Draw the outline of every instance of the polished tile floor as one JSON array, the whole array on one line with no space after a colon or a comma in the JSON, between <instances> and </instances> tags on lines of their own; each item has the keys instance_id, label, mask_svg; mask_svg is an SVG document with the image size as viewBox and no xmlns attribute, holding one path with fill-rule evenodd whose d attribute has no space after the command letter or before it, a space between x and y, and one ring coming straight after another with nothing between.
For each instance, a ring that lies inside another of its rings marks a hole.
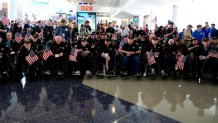
<instances>
[{"instance_id":1,"label":"polished tile floor","mask_svg":"<svg viewBox=\"0 0 218 123\"><path fill-rule=\"evenodd\" d=\"M218 94L218 86L207 82L200 84L192 81L166 80L152 80L143 78L141 79L137 79L132 77L124 79L119 77L113 78L99 78L95 77L91 78L73 76L75 77L62 78L56 77L31 80L23 78L21 80L4 84L0 84L0 123L81 123L159 123L175 123L179 122L196 123L218 123L218 106L217 102Z\"/></svg>"},{"instance_id":2,"label":"polished tile floor","mask_svg":"<svg viewBox=\"0 0 218 123\"><path fill-rule=\"evenodd\" d=\"M104 92L124 100L145 108L145 109L153 111L163 115L181 122L190 123L218 123L218 101L217 103L218 95L218 85L208 80L203 81L203 83L199 83L195 81L173 80L167 79L169 80L160 80L162 79L153 80L145 78L139 79L131 77L125 79L121 78L107 79L96 78L88 79L84 79L83 84L96 89Z\"/></svg>"}]
</instances>

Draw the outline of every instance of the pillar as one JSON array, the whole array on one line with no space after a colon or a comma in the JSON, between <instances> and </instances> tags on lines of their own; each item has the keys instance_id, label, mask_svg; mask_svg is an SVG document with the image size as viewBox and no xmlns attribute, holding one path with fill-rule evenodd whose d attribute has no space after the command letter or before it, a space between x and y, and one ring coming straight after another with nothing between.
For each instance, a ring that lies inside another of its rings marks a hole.
<instances>
[{"instance_id":1,"label":"pillar","mask_svg":"<svg viewBox=\"0 0 218 123\"><path fill-rule=\"evenodd\" d=\"M173 9L172 13L173 11L172 16L172 21L175 22L173 23L177 25L178 23L178 5L173 5Z\"/></svg>"},{"instance_id":2,"label":"pillar","mask_svg":"<svg viewBox=\"0 0 218 123\"><path fill-rule=\"evenodd\" d=\"M153 30L154 28L154 23L153 25L152 20L154 19L153 10L152 12L151 10L150 14L149 18L150 16L149 25L149 30Z\"/></svg>"},{"instance_id":3,"label":"pillar","mask_svg":"<svg viewBox=\"0 0 218 123\"><path fill-rule=\"evenodd\" d=\"M8 17L10 20L14 20L17 19L17 0L8 0Z\"/></svg>"},{"instance_id":4,"label":"pillar","mask_svg":"<svg viewBox=\"0 0 218 123\"><path fill-rule=\"evenodd\" d=\"M139 27L143 27L144 25L143 26L144 20L144 15L139 15L139 20L138 21Z\"/></svg>"}]
</instances>

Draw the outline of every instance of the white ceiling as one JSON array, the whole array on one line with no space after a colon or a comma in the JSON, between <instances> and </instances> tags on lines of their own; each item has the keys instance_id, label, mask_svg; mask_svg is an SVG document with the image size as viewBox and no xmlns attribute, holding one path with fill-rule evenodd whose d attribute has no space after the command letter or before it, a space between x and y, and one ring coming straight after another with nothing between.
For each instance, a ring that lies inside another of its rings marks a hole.
<instances>
[{"instance_id":1,"label":"white ceiling","mask_svg":"<svg viewBox=\"0 0 218 123\"><path fill-rule=\"evenodd\" d=\"M174 4L177 2L181 1L183 0L73 0L71 1L75 1L78 3L80 2L95 3L97 8L97 12L100 13L105 13L109 14L113 17L122 18L124 18L128 16L135 16L143 14L144 15L151 13L149 12L159 7L167 5ZM125 5L121 6L120 3L124 2L122 1L128 1Z\"/></svg>"}]
</instances>

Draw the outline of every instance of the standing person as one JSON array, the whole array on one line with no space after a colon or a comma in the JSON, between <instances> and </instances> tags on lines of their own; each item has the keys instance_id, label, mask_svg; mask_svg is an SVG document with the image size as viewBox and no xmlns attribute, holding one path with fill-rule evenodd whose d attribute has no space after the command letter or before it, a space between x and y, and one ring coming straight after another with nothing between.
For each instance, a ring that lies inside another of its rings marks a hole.
<instances>
[{"instance_id":1,"label":"standing person","mask_svg":"<svg viewBox=\"0 0 218 123\"><path fill-rule=\"evenodd\" d=\"M55 34L57 35L55 36L61 36L64 42L66 42L67 46L68 45L70 44L71 36L70 28L67 26L66 25L66 21L67 20L63 19L61 20L61 24L57 29Z\"/></svg>"},{"instance_id":2,"label":"standing person","mask_svg":"<svg viewBox=\"0 0 218 123\"><path fill-rule=\"evenodd\" d=\"M191 44L192 36L191 31L193 27L191 26L193 25L188 25L186 29L183 33L183 44L187 47Z\"/></svg>"},{"instance_id":3,"label":"standing person","mask_svg":"<svg viewBox=\"0 0 218 123\"><path fill-rule=\"evenodd\" d=\"M174 23L172 22L170 22L167 29L166 30L165 39L166 37L165 42L168 42L168 40L173 38L175 34L176 32L177 34L177 30L178 29L174 28Z\"/></svg>"},{"instance_id":4,"label":"standing person","mask_svg":"<svg viewBox=\"0 0 218 123\"><path fill-rule=\"evenodd\" d=\"M85 27L85 32L89 34L93 33L92 32L91 26L90 25L90 21L86 20L85 22L84 29Z\"/></svg>"},{"instance_id":5,"label":"standing person","mask_svg":"<svg viewBox=\"0 0 218 123\"><path fill-rule=\"evenodd\" d=\"M204 37L202 30L202 25L197 25L197 29L192 33L192 37L196 38L197 39L199 43L201 43Z\"/></svg>"},{"instance_id":6,"label":"standing person","mask_svg":"<svg viewBox=\"0 0 218 123\"><path fill-rule=\"evenodd\" d=\"M5 40L6 38L7 29L6 28L2 21L0 21L0 36L1 40Z\"/></svg>"},{"instance_id":7,"label":"standing person","mask_svg":"<svg viewBox=\"0 0 218 123\"><path fill-rule=\"evenodd\" d=\"M113 27L112 26L111 22L110 22L107 29L106 28L106 33L110 35L111 37L113 33L114 34L115 31Z\"/></svg>"},{"instance_id":8,"label":"standing person","mask_svg":"<svg viewBox=\"0 0 218 123\"><path fill-rule=\"evenodd\" d=\"M49 20L48 20L43 30L43 36L45 45L48 41L53 40L54 34L54 27L52 26L52 22Z\"/></svg>"},{"instance_id":9,"label":"standing person","mask_svg":"<svg viewBox=\"0 0 218 123\"><path fill-rule=\"evenodd\" d=\"M211 27L209 31L209 39L212 40L214 38L212 37L217 37L218 35L218 31L215 27L215 24L211 24Z\"/></svg>"},{"instance_id":10,"label":"standing person","mask_svg":"<svg viewBox=\"0 0 218 123\"><path fill-rule=\"evenodd\" d=\"M206 24L205 27L202 28L203 34L204 34L204 38L210 39L209 38L209 36L210 28L208 24Z\"/></svg>"}]
</instances>

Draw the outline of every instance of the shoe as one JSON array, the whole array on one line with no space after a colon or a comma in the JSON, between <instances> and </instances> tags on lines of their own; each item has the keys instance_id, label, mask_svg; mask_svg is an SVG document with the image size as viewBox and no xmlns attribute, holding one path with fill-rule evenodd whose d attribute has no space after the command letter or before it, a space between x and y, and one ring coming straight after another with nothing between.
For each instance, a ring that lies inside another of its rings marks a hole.
<instances>
[{"instance_id":1,"label":"shoe","mask_svg":"<svg viewBox=\"0 0 218 123\"><path fill-rule=\"evenodd\" d=\"M162 77L167 76L167 73L166 75L164 70L161 70L161 75Z\"/></svg>"},{"instance_id":2,"label":"shoe","mask_svg":"<svg viewBox=\"0 0 218 123\"><path fill-rule=\"evenodd\" d=\"M101 76L103 76L103 74L104 76L103 71L100 71L100 70L96 72L96 75Z\"/></svg>"},{"instance_id":3,"label":"shoe","mask_svg":"<svg viewBox=\"0 0 218 123\"><path fill-rule=\"evenodd\" d=\"M155 71L153 67L151 70L151 75L155 75Z\"/></svg>"},{"instance_id":4,"label":"shoe","mask_svg":"<svg viewBox=\"0 0 218 123\"><path fill-rule=\"evenodd\" d=\"M198 78L198 82L201 83L202 83L202 79L200 78Z\"/></svg>"},{"instance_id":5,"label":"shoe","mask_svg":"<svg viewBox=\"0 0 218 123\"><path fill-rule=\"evenodd\" d=\"M91 75L91 73L88 69L86 72L86 75Z\"/></svg>"},{"instance_id":6,"label":"shoe","mask_svg":"<svg viewBox=\"0 0 218 123\"><path fill-rule=\"evenodd\" d=\"M124 72L123 74L124 76L128 76L127 72Z\"/></svg>"},{"instance_id":7,"label":"shoe","mask_svg":"<svg viewBox=\"0 0 218 123\"><path fill-rule=\"evenodd\" d=\"M145 77L147 77L147 72L146 72L142 75Z\"/></svg>"},{"instance_id":8,"label":"shoe","mask_svg":"<svg viewBox=\"0 0 218 123\"><path fill-rule=\"evenodd\" d=\"M80 75L82 73L80 71L76 71L75 73L76 75Z\"/></svg>"},{"instance_id":9,"label":"shoe","mask_svg":"<svg viewBox=\"0 0 218 123\"><path fill-rule=\"evenodd\" d=\"M3 74L8 74L8 72L6 71L4 71Z\"/></svg>"},{"instance_id":10,"label":"shoe","mask_svg":"<svg viewBox=\"0 0 218 123\"><path fill-rule=\"evenodd\" d=\"M140 74L138 73L134 75L137 77L140 77Z\"/></svg>"},{"instance_id":11,"label":"shoe","mask_svg":"<svg viewBox=\"0 0 218 123\"><path fill-rule=\"evenodd\" d=\"M62 75L62 72L60 71L59 70L57 75Z\"/></svg>"},{"instance_id":12,"label":"shoe","mask_svg":"<svg viewBox=\"0 0 218 123\"><path fill-rule=\"evenodd\" d=\"M51 75L51 72L50 71L46 71L45 73L44 71L44 74L49 75Z\"/></svg>"}]
</instances>

